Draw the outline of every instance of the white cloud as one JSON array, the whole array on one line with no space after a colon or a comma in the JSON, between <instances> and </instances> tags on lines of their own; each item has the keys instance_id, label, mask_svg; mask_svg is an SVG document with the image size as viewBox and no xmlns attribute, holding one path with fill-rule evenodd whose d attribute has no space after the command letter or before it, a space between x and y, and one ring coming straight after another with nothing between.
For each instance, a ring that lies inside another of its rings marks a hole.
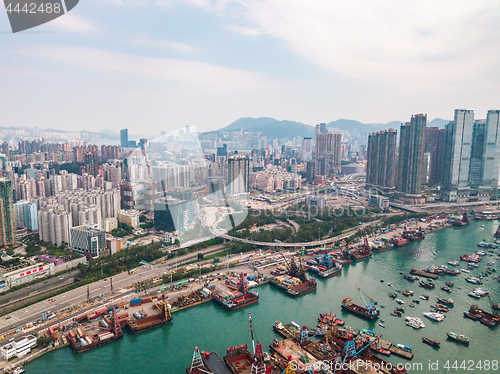
<instances>
[{"instance_id":1,"label":"white cloud","mask_svg":"<svg viewBox=\"0 0 500 374\"><path fill-rule=\"evenodd\" d=\"M77 66L89 69L125 75L126 77L133 76L163 79L173 81L192 82L219 90L251 90L267 88L281 84L274 79L265 75L238 69L224 67L190 60L167 58L147 57L96 49L72 47L41 46L32 50L18 53L29 56L64 62L73 68Z\"/></svg>"},{"instance_id":2,"label":"white cloud","mask_svg":"<svg viewBox=\"0 0 500 374\"><path fill-rule=\"evenodd\" d=\"M129 41L133 44L143 46L172 50L172 51L190 53L196 51L196 48L192 46L187 44L164 39L164 40L153 39L146 37L134 37Z\"/></svg>"},{"instance_id":3,"label":"white cloud","mask_svg":"<svg viewBox=\"0 0 500 374\"><path fill-rule=\"evenodd\" d=\"M91 22L85 19L75 15L74 12L70 12L50 22L48 25L62 31L67 31L83 33L89 33L97 31L99 28Z\"/></svg>"},{"instance_id":4,"label":"white cloud","mask_svg":"<svg viewBox=\"0 0 500 374\"><path fill-rule=\"evenodd\" d=\"M215 1L201 1L199 5L208 10L215 8L225 9L232 30L256 35L260 32L284 41L291 51L338 74L359 80L383 82L387 80L411 82L416 85L429 84L433 86L448 84L465 79L469 81L486 80L496 73L500 57L500 30L497 26L500 16L499 2L491 0L445 0L437 2L433 0L409 1L380 0L318 1L288 0L232 0L233 7L227 0Z\"/></svg>"},{"instance_id":5,"label":"white cloud","mask_svg":"<svg viewBox=\"0 0 500 374\"><path fill-rule=\"evenodd\" d=\"M261 35L261 31L259 29L255 28L242 26L234 24L227 25L230 30L249 36L257 36Z\"/></svg>"}]
</instances>

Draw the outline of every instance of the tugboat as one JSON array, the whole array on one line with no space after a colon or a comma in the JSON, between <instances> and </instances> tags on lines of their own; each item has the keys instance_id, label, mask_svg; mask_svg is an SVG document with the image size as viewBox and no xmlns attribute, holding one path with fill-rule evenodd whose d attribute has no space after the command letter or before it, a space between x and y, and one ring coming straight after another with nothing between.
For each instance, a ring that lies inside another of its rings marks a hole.
<instances>
[{"instance_id":1,"label":"tugboat","mask_svg":"<svg viewBox=\"0 0 500 374\"><path fill-rule=\"evenodd\" d=\"M440 342L435 340L430 339L425 337L422 337L423 342L433 347L438 347L440 346Z\"/></svg>"},{"instance_id":2,"label":"tugboat","mask_svg":"<svg viewBox=\"0 0 500 374\"><path fill-rule=\"evenodd\" d=\"M462 334L457 334L453 332L447 332L447 336L451 339L464 344L469 345L470 340L469 339L469 338Z\"/></svg>"}]
</instances>

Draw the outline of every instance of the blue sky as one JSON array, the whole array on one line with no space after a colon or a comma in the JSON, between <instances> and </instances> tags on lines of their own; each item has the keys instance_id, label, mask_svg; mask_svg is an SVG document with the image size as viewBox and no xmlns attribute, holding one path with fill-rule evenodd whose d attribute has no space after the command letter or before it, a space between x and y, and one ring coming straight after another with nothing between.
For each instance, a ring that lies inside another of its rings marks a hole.
<instances>
[{"instance_id":1,"label":"blue sky","mask_svg":"<svg viewBox=\"0 0 500 374\"><path fill-rule=\"evenodd\" d=\"M495 0L390 1L354 0L347 1L259 0L82 0L72 11L56 20L25 32L11 34L6 11L0 11L0 62L1 126L20 126L98 131L104 129L118 130L127 126L130 132L152 135L190 125L202 131L223 127L240 117L265 116L299 121L312 125L341 118L353 119L368 123L408 120L413 113L427 113L430 119L438 117L451 119L455 108L474 109L478 118L484 118L487 110L500 108L500 2Z\"/></svg>"}]
</instances>

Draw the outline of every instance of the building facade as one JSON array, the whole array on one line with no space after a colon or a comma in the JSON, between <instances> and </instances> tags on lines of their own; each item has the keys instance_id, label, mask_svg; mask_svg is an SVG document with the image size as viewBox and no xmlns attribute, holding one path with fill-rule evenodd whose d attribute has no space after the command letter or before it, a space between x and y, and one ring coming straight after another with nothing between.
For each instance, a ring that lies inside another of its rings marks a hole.
<instances>
[{"instance_id":1,"label":"building facade","mask_svg":"<svg viewBox=\"0 0 500 374\"><path fill-rule=\"evenodd\" d=\"M396 155L397 139L397 131L393 129L370 134L368 139L367 160L367 173L366 182L371 185L378 186L385 188L395 188L395 182Z\"/></svg>"},{"instance_id":2,"label":"building facade","mask_svg":"<svg viewBox=\"0 0 500 374\"><path fill-rule=\"evenodd\" d=\"M97 224L91 225L87 224L87 225L78 226L71 228L71 244L73 252L86 256L88 259L102 257L109 255L109 252L106 246L106 234L105 230L99 229Z\"/></svg>"},{"instance_id":3,"label":"building facade","mask_svg":"<svg viewBox=\"0 0 500 374\"><path fill-rule=\"evenodd\" d=\"M401 125L398 164L396 184L396 191L410 195L417 195L421 193L425 143L425 131L427 120L427 114L419 114L411 116L411 121Z\"/></svg>"},{"instance_id":4,"label":"building facade","mask_svg":"<svg viewBox=\"0 0 500 374\"><path fill-rule=\"evenodd\" d=\"M12 182L5 178L0 178L0 246L3 247L15 244L16 240L15 235L15 222L13 202L13 197Z\"/></svg>"},{"instance_id":5,"label":"building facade","mask_svg":"<svg viewBox=\"0 0 500 374\"><path fill-rule=\"evenodd\" d=\"M236 155L228 158L228 192L231 194L240 194L245 193L249 191L249 159L245 156Z\"/></svg>"}]
</instances>

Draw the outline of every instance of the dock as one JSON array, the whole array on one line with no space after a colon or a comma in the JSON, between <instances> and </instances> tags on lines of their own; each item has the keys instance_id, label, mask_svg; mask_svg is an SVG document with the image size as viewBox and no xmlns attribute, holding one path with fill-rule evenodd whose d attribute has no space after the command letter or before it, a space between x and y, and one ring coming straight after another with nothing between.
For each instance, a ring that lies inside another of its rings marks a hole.
<instances>
[{"instance_id":1,"label":"dock","mask_svg":"<svg viewBox=\"0 0 500 374\"><path fill-rule=\"evenodd\" d=\"M437 279L438 277L438 275L425 271L412 268L410 271L410 274L412 274L428 278L433 279Z\"/></svg>"}]
</instances>

